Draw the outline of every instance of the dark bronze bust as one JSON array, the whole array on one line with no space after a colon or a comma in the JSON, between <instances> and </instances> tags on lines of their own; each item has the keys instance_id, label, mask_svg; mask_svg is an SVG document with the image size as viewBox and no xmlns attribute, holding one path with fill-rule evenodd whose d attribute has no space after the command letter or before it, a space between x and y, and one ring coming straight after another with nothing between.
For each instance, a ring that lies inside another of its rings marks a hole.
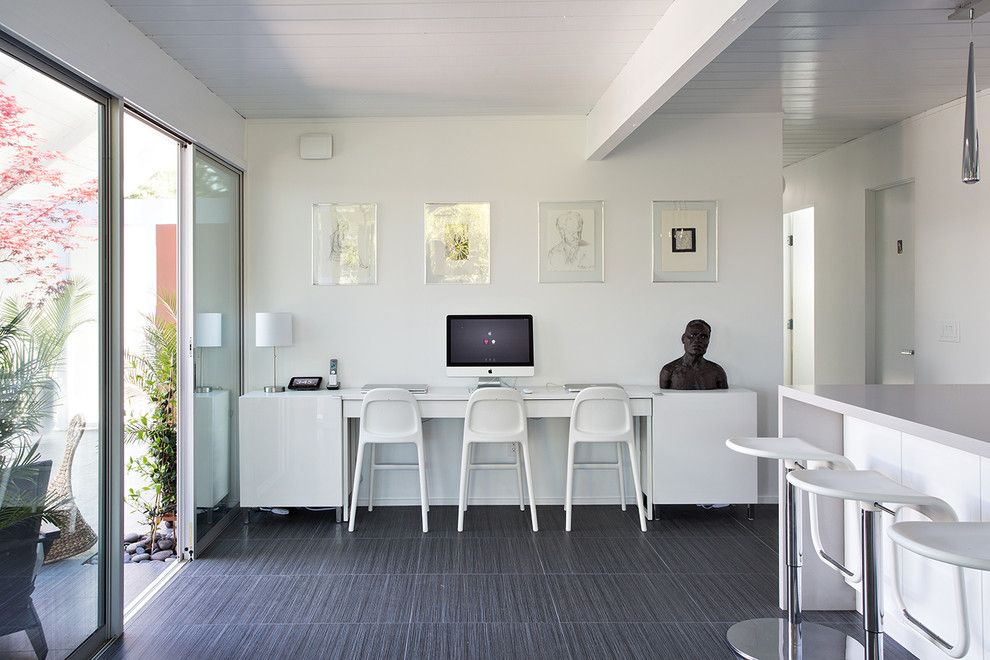
<instances>
[{"instance_id":1,"label":"dark bronze bust","mask_svg":"<svg viewBox=\"0 0 990 660\"><path fill-rule=\"evenodd\" d=\"M721 366L704 358L710 340L711 326L703 320L697 319L689 322L681 338L685 351L683 356L667 364L661 369L659 377L659 387L663 389L686 390L711 390L728 388L726 373Z\"/></svg>"}]
</instances>

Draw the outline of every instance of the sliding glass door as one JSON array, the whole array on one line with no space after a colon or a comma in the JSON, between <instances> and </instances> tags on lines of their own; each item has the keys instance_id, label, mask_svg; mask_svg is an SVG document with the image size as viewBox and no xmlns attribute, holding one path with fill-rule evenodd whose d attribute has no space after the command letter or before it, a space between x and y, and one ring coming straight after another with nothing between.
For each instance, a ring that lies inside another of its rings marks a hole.
<instances>
[{"instance_id":1,"label":"sliding glass door","mask_svg":"<svg viewBox=\"0 0 990 660\"><path fill-rule=\"evenodd\" d=\"M182 274L184 298L180 307L183 318L192 321L180 324L186 332L187 368L182 373L188 378L184 409L192 412L192 419L181 425L180 447L187 448L182 462L185 526L193 552L209 543L215 535L218 525L239 502L237 466L237 404L241 389L241 278L240 221L241 173L196 148L191 155L191 176L187 177L187 186L192 188L192 224L180 227L183 270Z\"/></svg>"},{"instance_id":2,"label":"sliding glass door","mask_svg":"<svg viewBox=\"0 0 990 660\"><path fill-rule=\"evenodd\" d=\"M107 210L108 99L4 41L0 34L0 656L64 658L84 643L88 648L108 637L108 548L117 546L108 539L111 445L119 440L119 415L115 415L113 373L119 362L110 318L115 276L114 237Z\"/></svg>"}]
</instances>

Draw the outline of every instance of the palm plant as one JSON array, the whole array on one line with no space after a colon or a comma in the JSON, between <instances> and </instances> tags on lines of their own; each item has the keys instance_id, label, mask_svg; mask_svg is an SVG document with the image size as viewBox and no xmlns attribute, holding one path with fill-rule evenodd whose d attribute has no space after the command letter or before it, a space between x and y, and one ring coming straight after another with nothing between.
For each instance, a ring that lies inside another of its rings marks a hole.
<instances>
[{"instance_id":1,"label":"palm plant","mask_svg":"<svg viewBox=\"0 0 990 660\"><path fill-rule=\"evenodd\" d=\"M34 492L38 473L40 435L51 420L59 389L53 373L63 365L66 340L82 323L82 309L89 296L80 284L68 283L55 295L36 305L25 304L14 298L5 299L0 306L0 530L39 514L51 521L55 510L64 503L48 499L40 502L24 494Z\"/></svg>"},{"instance_id":2,"label":"palm plant","mask_svg":"<svg viewBox=\"0 0 990 660\"><path fill-rule=\"evenodd\" d=\"M150 406L147 412L130 416L125 425L125 437L128 442L138 442L148 445L144 455L128 459L127 469L144 477L149 483L142 487L129 489L128 500L134 508L145 515L153 533L163 516L176 512L177 379L177 340L174 295L160 298L167 312L160 315L147 315L143 335L144 342L141 352L129 355L127 379L144 393Z\"/></svg>"}]
</instances>

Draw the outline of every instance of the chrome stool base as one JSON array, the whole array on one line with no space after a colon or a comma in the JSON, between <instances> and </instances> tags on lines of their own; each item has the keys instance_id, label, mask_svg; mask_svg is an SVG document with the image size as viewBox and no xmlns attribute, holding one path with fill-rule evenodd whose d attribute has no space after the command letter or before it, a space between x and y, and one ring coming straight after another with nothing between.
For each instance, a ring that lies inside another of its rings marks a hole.
<instances>
[{"instance_id":1,"label":"chrome stool base","mask_svg":"<svg viewBox=\"0 0 990 660\"><path fill-rule=\"evenodd\" d=\"M737 655L748 660L861 660L864 656L864 649L860 642L835 629L822 625L805 621L799 625L800 642L790 642L789 620L782 618L749 619L735 624L727 631L726 640Z\"/></svg>"}]
</instances>

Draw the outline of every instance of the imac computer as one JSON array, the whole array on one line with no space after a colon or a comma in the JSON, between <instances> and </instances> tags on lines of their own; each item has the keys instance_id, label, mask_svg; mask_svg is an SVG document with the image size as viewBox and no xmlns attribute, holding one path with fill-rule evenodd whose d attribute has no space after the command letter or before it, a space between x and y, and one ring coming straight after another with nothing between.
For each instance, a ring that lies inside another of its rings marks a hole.
<instances>
[{"instance_id":1,"label":"imac computer","mask_svg":"<svg viewBox=\"0 0 990 660\"><path fill-rule=\"evenodd\" d=\"M533 376L535 372L533 342L533 315L448 315L446 323L446 363L448 376L479 377L478 387L496 387L501 385L501 377Z\"/></svg>"}]
</instances>

